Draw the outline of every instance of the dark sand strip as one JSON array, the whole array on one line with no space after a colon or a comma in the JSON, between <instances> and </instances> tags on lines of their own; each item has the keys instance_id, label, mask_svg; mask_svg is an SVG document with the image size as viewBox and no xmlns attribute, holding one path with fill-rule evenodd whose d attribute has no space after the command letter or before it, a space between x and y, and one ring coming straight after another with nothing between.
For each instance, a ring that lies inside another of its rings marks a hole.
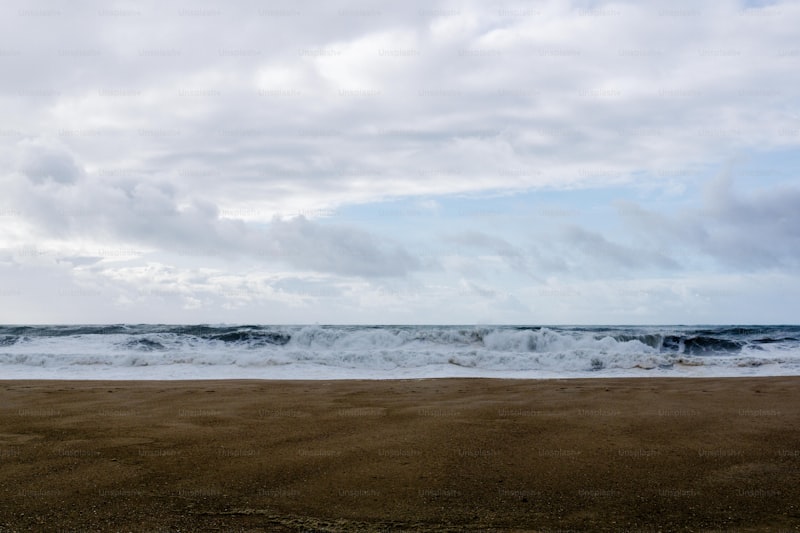
<instances>
[{"instance_id":1,"label":"dark sand strip","mask_svg":"<svg viewBox=\"0 0 800 533\"><path fill-rule=\"evenodd\" d=\"M526 531L800 531L800 377L783 378L528 380L451 379L394 381L196 381L192 382L0 381L0 531L84 530L181 531L513 530Z\"/></svg>"}]
</instances>

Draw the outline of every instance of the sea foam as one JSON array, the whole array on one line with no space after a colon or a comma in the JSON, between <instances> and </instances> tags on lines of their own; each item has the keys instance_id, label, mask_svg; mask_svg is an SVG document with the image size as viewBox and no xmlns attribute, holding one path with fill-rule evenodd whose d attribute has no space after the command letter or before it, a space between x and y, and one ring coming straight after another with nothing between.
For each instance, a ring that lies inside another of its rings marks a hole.
<instances>
[{"instance_id":1,"label":"sea foam","mask_svg":"<svg viewBox=\"0 0 800 533\"><path fill-rule=\"evenodd\" d=\"M0 376L7 378L147 379L242 378L307 379L371 379L467 376L537 378L543 377L790 375L800 374L800 328L792 326L650 327L404 326L122 325L98 326L0 326Z\"/></svg>"}]
</instances>

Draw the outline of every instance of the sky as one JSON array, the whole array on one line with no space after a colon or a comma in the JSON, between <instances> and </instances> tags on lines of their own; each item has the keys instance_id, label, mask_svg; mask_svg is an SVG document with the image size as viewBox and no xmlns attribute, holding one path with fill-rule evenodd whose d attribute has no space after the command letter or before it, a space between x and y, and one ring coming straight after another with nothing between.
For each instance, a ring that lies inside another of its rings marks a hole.
<instances>
[{"instance_id":1,"label":"sky","mask_svg":"<svg viewBox=\"0 0 800 533\"><path fill-rule=\"evenodd\" d=\"M510 2L206 1L11 1L0 5L0 323L541 324L662 324L797 323L800 316L800 2Z\"/></svg>"}]
</instances>

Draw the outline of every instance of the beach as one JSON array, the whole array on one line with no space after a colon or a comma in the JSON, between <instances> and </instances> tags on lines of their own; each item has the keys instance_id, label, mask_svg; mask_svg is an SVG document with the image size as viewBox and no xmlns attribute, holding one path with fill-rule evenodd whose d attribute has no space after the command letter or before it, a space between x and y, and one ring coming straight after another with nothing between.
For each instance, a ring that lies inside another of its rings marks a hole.
<instances>
[{"instance_id":1,"label":"beach","mask_svg":"<svg viewBox=\"0 0 800 533\"><path fill-rule=\"evenodd\" d=\"M233 380L197 381L1 381L0 392L0 531L80 530L85 531L571 531L799 531L800 522L800 377L752 377L744 378L616 378L545 380L452 379L301 381Z\"/></svg>"}]
</instances>

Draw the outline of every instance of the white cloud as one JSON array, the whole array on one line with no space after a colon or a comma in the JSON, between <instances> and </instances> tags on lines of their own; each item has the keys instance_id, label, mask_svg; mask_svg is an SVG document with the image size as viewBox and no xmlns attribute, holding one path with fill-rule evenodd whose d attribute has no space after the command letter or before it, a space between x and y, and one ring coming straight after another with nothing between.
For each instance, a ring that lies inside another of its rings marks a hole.
<instances>
[{"instance_id":1,"label":"white cloud","mask_svg":"<svg viewBox=\"0 0 800 533\"><path fill-rule=\"evenodd\" d=\"M188 17L158 5L146 5L138 16L104 18L105 25L73 25L68 20L95 14L62 9L65 15L4 28L25 53L32 53L35 32L20 32L25 25L44 23L51 35L43 43L48 69L22 70L25 54L9 62L29 114L8 117L15 126L35 135L62 133L84 168L131 168L174 181L183 196L196 185L231 208L247 202L230 190L235 182L275 210L278 203L299 203L298 209L315 209L396 196L607 181L612 176L629 181L633 172L656 168L688 166L735 148L797 145L797 117L783 112L799 79L792 66L793 28L800 10L790 3L772 7L780 16L743 15L741 6L731 2L670 14L671 5L604 4L591 9L563 3L523 6L416 4L366 17L332 5L333 23L321 32L325 14L302 10L294 17L264 16L264 7L253 3L222 10L217 4L191 4L191 9L210 9L209 16ZM190 180L176 174L190 166L214 172L213 177ZM114 144L92 131L103 128L118 131ZM219 37L230 24L239 28L228 40ZM83 86L69 73L85 71ZM401 140L386 132L411 131Z\"/></svg>"},{"instance_id":2,"label":"white cloud","mask_svg":"<svg viewBox=\"0 0 800 533\"><path fill-rule=\"evenodd\" d=\"M176 272L197 272L219 284L229 270L238 280L248 268L310 276L337 295L320 306L318 317L374 317L360 310L384 301L387 315L413 321L435 318L444 303L463 319L495 313L506 321L535 309L517 293L547 286L553 279L577 283L590 279L696 279L708 286L708 272L724 271L732 276L796 273L800 246L797 189L766 186L761 193L738 193L720 180L704 203L691 196L706 174L737 154L790 152L800 144L800 115L793 111L800 82L796 37L800 6L786 1L759 8L733 1L705 5L549 2L540 3L418 2L378 6L346 1L318 6L269 7L255 0L230 5L183 0L168 5L148 0L117 9L97 2L53 6L34 16L29 6L13 1L0 21L0 64L4 72L0 101L0 236L4 260L20 276L46 276L49 268L67 280L114 266L136 286L169 274L168 284L188 288L174 303L199 317L205 306L222 305L246 313L250 299L213 298ZM447 203L458 197L586 189L670 190L672 211L622 196L617 206L625 225L612 227L606 215L564 202L570 215L526 230L474 219L463 227L448 214ZM380 201L408 202L427 216L343 222L336 213ZM572 301L558 317L595 317L600 304ZM630 301L633 317L649 317L652 304ZM458 252L436 249L443 241L462 247ZM418 287L431 289L431 299L419 297ZM122 294L119 301L138 302L132 294Z\"/></svg>"}]
</instances>

